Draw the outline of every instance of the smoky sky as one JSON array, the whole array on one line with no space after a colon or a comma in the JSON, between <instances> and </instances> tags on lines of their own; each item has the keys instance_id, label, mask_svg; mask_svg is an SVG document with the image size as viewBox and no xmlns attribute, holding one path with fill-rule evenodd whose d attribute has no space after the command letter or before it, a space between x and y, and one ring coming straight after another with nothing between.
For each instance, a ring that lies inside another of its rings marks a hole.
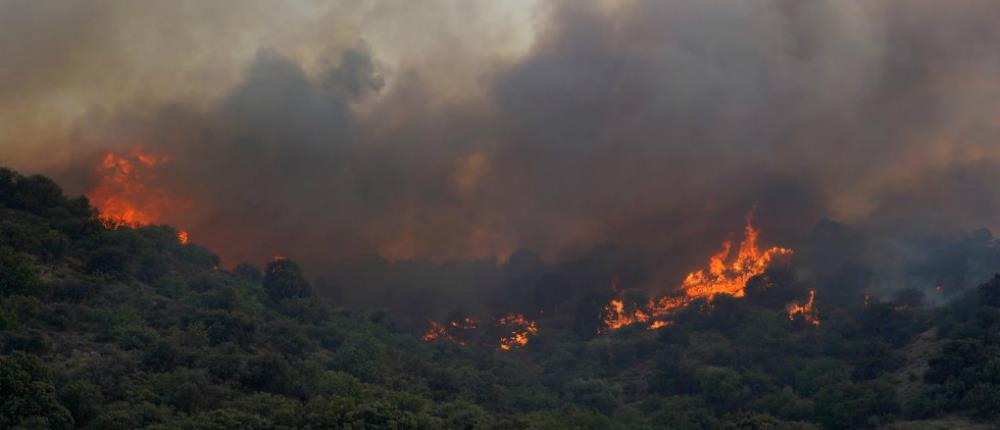
<instances>
[{"instance_id":1,"label":"smoky sky","mask_svg":"<svg viewBox=\"0 0 1000 430\"><path fill-rule=\"evenodd\" d=\"M171 156L157 184L191 204L164 214L164 222L179 225L230 263L287 254L317 267L340 257L376 252L390 258L502 258L523 247L553 257L572 255L610 241L673 274L695 266L723 240L740 232L745 214L753 209L766 243L779 244L804 235L824 216L885 232L998 227L1000 147L1000 5L992 1L756 1L552 2L531 5L530 17L530 41L519 51L471 26L444 25L428 44L408 43L435 31L435 18L460 22L467 16L494 23L491 35L515 24L463 3L426 3L418 14L394 3L339 2L333 18L271 44L255 44L237 35L267 27L268 3L210 2L210 14L170 11L161 23L122 4L98 2L91 8L65 8L46 2L3 2L0 20L18 24L0 33L21 36L20 48L3 41L3 56L16 60L0 70L5 148L22 163L56 175L70 191L85 192L97 182L92 168L102 153L136 146ZM40 127L18 127L14 119L46 117L59 88L76 71L94 82L108 69L131 95L116 94L114 84L103 84L83 103L69 104L80 114L54 125L64 132L34 139ZM168 24L178 35L147 38L142 64L167 70L175 67L190 71L169 79L117 59L122 41L143 28L131 18L146 20L156 30ZM386 24L376 33L365 32L366 20L350 21L352 9L375 9ZM213 39L215 48L184 53L186 45ZM95 31L101 22L128 26L128 32ZM36 160L54 153L67 161L49 165ZM205 88L184 85L205 75ZM68 42L61 32L87 35ZM144 90L144 76L161 76ZM234 52L251 52L241 64ZM392 33L397 43L377 42ZM15 108L21 96L30 103Z\"/></svg>"}]
</instances>

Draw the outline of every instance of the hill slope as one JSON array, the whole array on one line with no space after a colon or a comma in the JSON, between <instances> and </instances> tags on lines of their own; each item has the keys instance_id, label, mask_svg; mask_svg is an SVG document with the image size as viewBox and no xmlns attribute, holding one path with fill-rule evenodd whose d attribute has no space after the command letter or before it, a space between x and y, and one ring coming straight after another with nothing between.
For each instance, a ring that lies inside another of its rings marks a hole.
<instances>
[{"instance_id":1,"label":"hill slope","mask_svg":"<svg viewBox=\"0 0 1000 430\"><path fill-rule=\"evenodd\" d=\"M100 221L84 198L67 198L51 180L0 171L0 428L183 429L319 429L362 428L398 429L721 428L858 428L882 426L901 418L922 419L951 413L986 421L1000 416L1000 355L998 351L1000 279L945 310L933 311L881 303L826 306L821 327L788 319L783 309L750 292L745 299L721 298L684 309L671 326L655 331L633 326L592 339L581 338L563 316L539 321L542 330L522 349L499 351L495 343L473 338L465 348L448 342L421 342L418 327L405 326L386 313L342 310L320 300L293 260L271 260L263 270L244 264L227 271L207 248L179 242L176 231L168 226L116 227ZM916 362L905 355L925 341L913 338L931 328L939 332L940 351L927 353L925 384L898 384L896 377ZM792 281L781 281L771 288L805 288Z\"/></svg>"}]
</instances>

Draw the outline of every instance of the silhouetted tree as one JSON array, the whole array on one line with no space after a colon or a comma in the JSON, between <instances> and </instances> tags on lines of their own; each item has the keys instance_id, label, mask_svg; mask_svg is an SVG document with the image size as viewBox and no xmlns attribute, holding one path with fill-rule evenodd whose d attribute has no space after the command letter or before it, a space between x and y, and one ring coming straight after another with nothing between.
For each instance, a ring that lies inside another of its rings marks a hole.
<instances>
[{"instance_id":1,"label":"silhouetted tree","mask_svg":"<svg viewBox=\"0 0 1000 430\"><path fill-rule=\"evenodd\" d=\"M272 301L278 303L286 299L298 297L306 297L311 295L311 289L308 282L304 277L299 266L292 260L281 258L268 263L262 283Z\"/></svg>"}]
</instances>

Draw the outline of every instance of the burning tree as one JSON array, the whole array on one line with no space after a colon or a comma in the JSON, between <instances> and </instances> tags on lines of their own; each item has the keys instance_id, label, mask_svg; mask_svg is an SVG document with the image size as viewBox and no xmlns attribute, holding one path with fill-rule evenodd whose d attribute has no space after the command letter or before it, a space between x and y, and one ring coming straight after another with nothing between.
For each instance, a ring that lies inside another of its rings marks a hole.
<instances>
[{"instance_id":1,"label":"burning tree","mask_svg":"<svg viewBox=\"0 0 1000 430\"><path fill-rule=\"evenodd\" d=\"M686 306L699 299L711 300L718 295L726 295L734 297L744 297L747 281L765 271L776 258L792 255L793 250L780 247L773 247L762 250L758 247L759 232L752 224L752 212L747 215L744 236L735 255L732 255L731 241L723 242L721 250L712 256L706 268L696 270L687 275L678 290L677 294L650 299L643 305L626 306L621 297L611 300L601 311L603 326L598 332L601 333L637 323L650 323L650 328L659 328L667 325L666 320L679 309ZM612 287L617 291L617 282Z\"/></svg>"},{"instance_id":2,"label":"burning tree","mask_svg":"<svg viewBox=\"0 0 1000 430\"><path fill-rule=\"evenodd\" d=\"M787 305L788 319L792 321L796 320L797 317L816 326L820 325L820 321L818 311L814 306L815 292L814 290L810 290L809 295L809 299L806 303L801 305L794 302Z\"/></svg>"}]
</instances>

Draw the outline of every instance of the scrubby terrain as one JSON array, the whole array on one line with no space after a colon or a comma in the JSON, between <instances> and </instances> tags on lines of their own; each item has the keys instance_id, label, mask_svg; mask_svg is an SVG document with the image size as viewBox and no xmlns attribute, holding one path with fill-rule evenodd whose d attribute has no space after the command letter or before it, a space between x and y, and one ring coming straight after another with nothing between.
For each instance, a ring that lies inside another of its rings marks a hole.
<instances>
[{"instance_id":1,"label":"scrubby terrain","mask_svg":"<svg viewBox=\"0 0 1000 430\"><path fill-rule=\"evenodd\" d=\"M987 428L1000 417L1000 277L942 307L928 308L910 296L887 302L855 296L822 303L819 326L787 315L784 298L808 290L786 271L772 270L751 280L744 298L722 296L688 305L665 327L653 331L637 324L597 336L590 321L578 315L592 306L581 302L537 317L538 332L522 347L500 350L490 330L467 332L461 342L421 340L423 327L396 318L392 312L345 306L316 289L294 261L280 257L259 268L247 263L225 268L209 249L182 242L169 226L124 227L103 222L85 198L66 197L51 179L0 171L0 428L177 429L730 429Z\"/></svg>"}]
</instances>

